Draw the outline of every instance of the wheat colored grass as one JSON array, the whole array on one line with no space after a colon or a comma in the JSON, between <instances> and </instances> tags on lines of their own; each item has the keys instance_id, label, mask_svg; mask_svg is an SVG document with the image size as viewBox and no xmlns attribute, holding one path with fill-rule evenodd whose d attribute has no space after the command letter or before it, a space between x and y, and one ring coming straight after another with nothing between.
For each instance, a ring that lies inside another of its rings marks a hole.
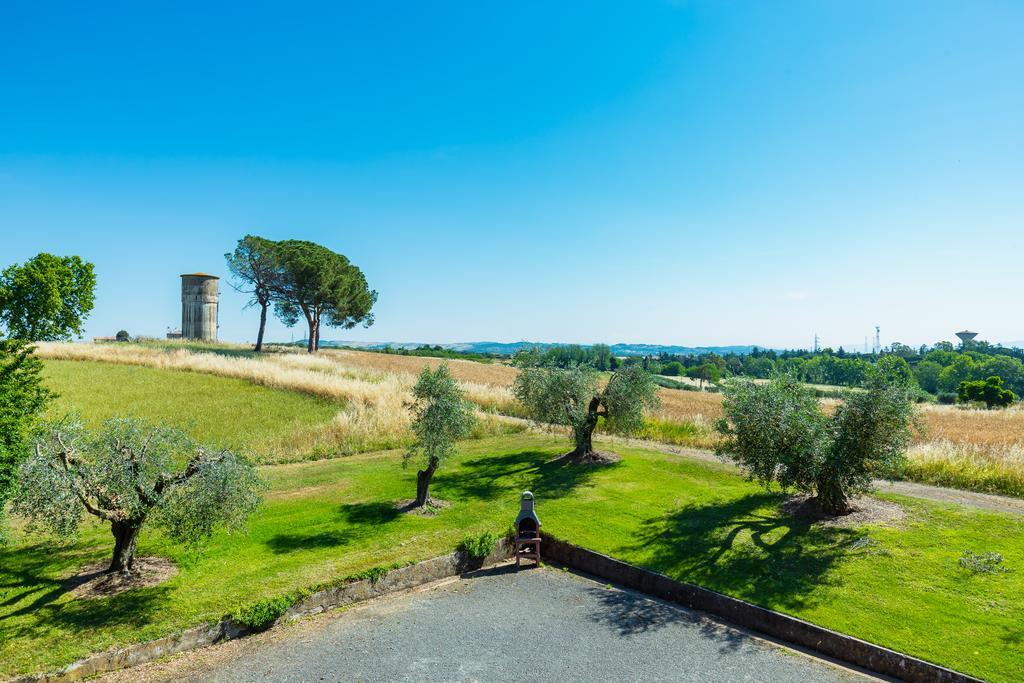
<instances>
[{"instance_id":1,"label":"wheat colored grass","mask_svg":"<svg viewBox=\"0 0 1024 683\"><path fill-rule=\"evenodd\" d=\"M411 441L409 405L412 401L411 390L416 378L412 372L390 370L385 366L350 363L344 354L309 355L304 353L284 351L254 357L234 356L173 347L163 348L131 344L77 344L44 342L37 344L35 354L46 359L103 362L134 365L151 368L204 373L245 380L268 387L301 392L337 401L341 404L338 412L330 423L309 431L302 437L306 443L294 443L291 452L309 450L324 457L332 450L348 453L405 446ZM468 380L472 372L452 373L468 378L459 382L467 397L483 411L490 413L512 411L514 401L509 387ZM509 427L486 418L478 429L486 434Z\"/></svg>"},{"instance_id":2,"label":"wheat colored grass","mask_svg":"<svg viewBox=\"0 0 1024 683\"><path fill-rule=\"evenodd\" d=\"M469 399L484 413L522 416L511 389L519 370L503 364L327 349L316 355L288 349L253 357L235 356L192 350L187 346L166 345L159 347L131 344L91 344L39 343L35 352L43 358L121 363L157 368L208 373L337 400L342 403L334 420L307 435L312 449L339 448L343 453L406 445L410 440L408 404L417 373L446 362ZM923 481L980 489L1024 494L1024 407L992 411L929 404L921 408L922 429L910 453L909 477ZM710 449L718 440L711 425L722 415L722 394L662 389L657 391L662 403L648 430L648 438ZM489 417L480 429L492 431L510 427ZM839 402L834 399L822 399L823 408L831 412Z\"/></svg>"}]
</instances>

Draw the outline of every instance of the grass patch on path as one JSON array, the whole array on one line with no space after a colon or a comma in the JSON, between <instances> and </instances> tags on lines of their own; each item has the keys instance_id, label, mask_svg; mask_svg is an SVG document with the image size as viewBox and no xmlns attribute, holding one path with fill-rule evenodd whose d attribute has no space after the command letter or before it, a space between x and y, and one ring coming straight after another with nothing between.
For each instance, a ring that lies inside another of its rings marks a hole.
<instances>
[{"instance_id":1,"label":"grass patch on path","mask_svg":"<svg viewBox=\"0 0 1024 683\"><path fill-rule=\"evenodd\" d=\"M590 548L984 678L1006 681L1017 679L1024 656L1024 535L1017 517L894 497L909 513L897 526L862 529L821 528L779 513L780 495L767 493L720 466L617 445L623 461L607 467L581 467L551 460L566 449L561 440L531 434L467 443L435 477L434 494L455 504L433 516L402 515L392 504L415 491L415 469L402 469L400 451L361 454L346 458L263 468L271 484L266 505L253 519L248 535L217 535L202 554L172 546L152 530L142 532L139 554L169 556L181 572L164 585L91 601L72 601L60 580L110 552L109 531L91 527L77 543L58 548L28 538L0 553L0 676L52 668L96 650L158 637L265 599L375 567L426 559L452 550L467 535L506 529L518 510L518 493L533 489L545 530ZM1008 573L975 574L959 566L962 550L1002 553Z\"/></svg>"}]
</instances>

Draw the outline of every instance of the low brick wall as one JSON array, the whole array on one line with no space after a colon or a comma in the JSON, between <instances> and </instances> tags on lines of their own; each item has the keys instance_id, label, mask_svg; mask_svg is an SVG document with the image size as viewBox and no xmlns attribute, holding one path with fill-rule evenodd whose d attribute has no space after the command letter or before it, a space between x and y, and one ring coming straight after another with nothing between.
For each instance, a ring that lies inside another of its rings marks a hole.
<instances>
[{"instance_id":1,"label":"low brick wall","mask_svg":"<svg viewBox=\"0 0 1024 683\"><path fill-rule=\"evenodd\" d=\"M376 582L361 580L315 593L290 608L278 621L287 621L364 601L373 598L454 576L507 559L512 551L503 539L491 555L481 563L475 563L463 552L455 552L412 565L392 570ZM30 675L12 679L9 683L26 683L75 681L102 673L123 669L156 660L166 656L212 645L251 634L253 630L236 625L226 619L214 624L206 624L186 630L178 634L90 656L55 672Z\"/></svg>"},{"instance_id":2,"label":"low brick wall","mask_svg":"<svg viewBox=\"0 0 1024 683\"><path fill-rule=\"evenodd\" d=\"M664 575L637 567L596 552L560 540L544 533L542 553L544 558L594 576L683 606L714 615L734 624L880 674L912 682L944 683L981 682L976 678L849 636L692 584L674 580Z\"/></svg>"}]
</instances>

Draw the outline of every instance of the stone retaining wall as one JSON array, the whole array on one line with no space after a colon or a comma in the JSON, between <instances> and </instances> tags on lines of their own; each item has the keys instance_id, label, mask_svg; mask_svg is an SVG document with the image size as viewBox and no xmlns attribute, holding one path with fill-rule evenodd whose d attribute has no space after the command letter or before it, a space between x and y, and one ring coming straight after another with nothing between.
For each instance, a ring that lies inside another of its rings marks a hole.
<instances>
[{"instance_id":1,"label":"stone retaining wall","mask_svg":"<svg viewBox=\"0 0 1024 683\"><path fill-rule=\"evenodd\" d=\"M759 632L785 642L804 647L840 661L846 662L880 674L916 683L980 683L979 679L849 636L692 584L674 580L664 575L637 567L596 552L562 541L545 532L542 545L542 557L596 577L694 609L714 615L739 626Z\"/></svg>"},{"instance_id":2,"label":"stone retaining wall","mask_svg":"<svg viewBox=\"0 0 1024 683\"><path fill-rule=\"evenodd\" d=\"M976 679L940 666L685 582L681 582L560 540L545 532L542 547L543 557L602 579L694 609L714 615L732 623L880 674L912 682L981 683ZM376 582L362 580L315 593L290 608L279 621L291 620L440 580L507 559L511 553L510 547L502 540L494 552L481 563L474 563L461 551L390 571ZM217 623L198 626L175 635L91 656L51 673L31 675L13 679L10 683L33 683L45 681L74 681L98 674L138 665L170 655L249 635L253 630L237 626L226 619Z\"/></svg>"},{"instance_id":3,"label":"stone retaining wall","mask_svg":"<svg viewBox=\"0 0 1024 683\"><path fill-rule=\"evenodd\" d=\"M512 551L503 539L491 555L481 563L472 561L465 553L460 551L405 567L391 570L377 581L361 580L318 592L292 606L278 621L286 621L352 604L453 576L507 559ZM77 681L90 676L143 664L170 655L200 648L251 634L253 630L233 624L228 618L217 623L201 625L174 635L90 656L54 672L24 676L13 679L9 683L24 683Z\"/></svg>"}]
</instances>

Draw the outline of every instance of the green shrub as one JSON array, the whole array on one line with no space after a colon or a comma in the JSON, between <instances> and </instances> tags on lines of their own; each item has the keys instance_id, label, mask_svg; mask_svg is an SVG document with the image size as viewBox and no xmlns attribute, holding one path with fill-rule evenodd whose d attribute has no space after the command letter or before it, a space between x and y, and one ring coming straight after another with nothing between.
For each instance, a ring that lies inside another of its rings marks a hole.
<instances>
[{"instance_id":1,"label":"green shrub","mask_svg":"<svg viewBox=\"0 0 1024 683\"><path fill-rule=\"evenodd\" d=\"M960 382L957 399L961 403L984 402L988 409L1010 406L1018 397L1011 391L1003 388L1003 380L998 376L991 376L984 380Z\"/></svg>"},{"instance_id":2,"label":"green shrub","mask_svg":"<svg viewBox=\"0 0 1024 683\"><path fill-rule=\"evenodd\" d=\"M671 379L661 375L653 375L652 379L656 385L665 388L687 391L699 391L699 388L690 384Z\"/></svg>"},{"instance_id":3,"label":"green shrub","mask_svg":"<svg viewBox=\"0 0 1024 683\"><path fill-rule=\"evenodd\" d=\"M413 561L369 568L341 578L305 587L277 597L265 598L237 608L226 617L236 625L253 629L261 629L269 627L291 607L317 593L367 579L372 584L378 583L392 570L413 564Z\"/></svg>"},{"instance_id":4,"label":"green shrub","mask_svg":"<svg viewBox=\"0 0 1024 683\"><path fill-rule=\"evenodd\" d=\"M381 580L393 569L403 565L392 565L390 566L379 566L370 568L346 577L343 583L350 583L363 580L369 580L371 584L376 584Z\"/></svg>"},{"instance_id":5,"label":"green shrub","mask_svg":"<svg viewBox=\"0 0 1024 683\"><path fill-rule=\"evenodd\" d=\"M262 599L248 605L239 607L229 615L229 619L236 625L253 629L263 629L269 627L287 611L296 601L296 595L289 594L271 598Z\"/></svg>"},{"instance_id":6,"label":"green shrub","mask_svg":"<svg viewBox=\"0 0 1024 683\"><path fill-rule=\"evenodd\" d=\"M639 434L639 438L670 444L682 445L697 448L713 448L720 440L719 435L708 425L697 422L684 420L680 421L656 419L647 419L643 429Z\"/></svg>"},{"instance_id":7,"label":"green shrub","mask_svg":"<svg viewBox=\"0 0 1024 683\"><path fill-rule=\"evenodd\" d=\"M501 536L490 531L486 531L477 536L470 535L463 538L456 550L464 551L472 560L481 561L492 553Z\"/></svg>"},{"instance_id":8,"label":"green shrub","mask_svg":"<svg viewBox=\"0 0 1024 683\"><path fill-rule=\"evenodd\" d=\"M673 361L664 365L661 369L660 374L664 376L682 376L685 372L685 368L679 361Z\"/></svg>"},{"instance_id":9,"label":"green shrub","mask_svg":"<svg viewBox=\"0 0 1024 683\"><path fill-rule=\"evenodd\" d=\"M977 554L969 550L964 550L959 561L959 566L975 574L982 573L1003 573L1009 571L1006 567L1002 566L1003 557L1000 553L994 552L988 552Z\"/></svg>"}]
</instances>

